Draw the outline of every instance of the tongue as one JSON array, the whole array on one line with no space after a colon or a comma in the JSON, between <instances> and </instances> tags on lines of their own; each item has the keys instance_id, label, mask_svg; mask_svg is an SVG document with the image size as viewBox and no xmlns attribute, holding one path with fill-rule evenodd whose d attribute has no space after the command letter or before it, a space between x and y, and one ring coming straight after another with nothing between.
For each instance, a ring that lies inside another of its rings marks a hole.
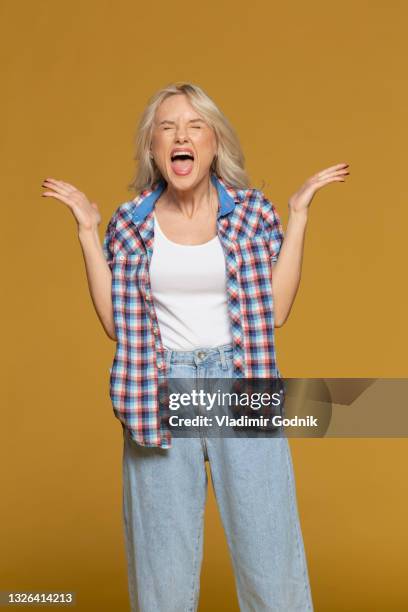
<instances>
[{"instance_id":1,"label":"tongue","mask_svg":"<svg viewBox=\"0 0 408 612\"><path fill-rule=\"evenodd\" d=\"M189 159L184 160L178 159L177 159L171 162L172 171L173 170L175 174L180 175L185 175L189 174L192 170L193 166L193 160Z\"/></svg>"}]
</instances>

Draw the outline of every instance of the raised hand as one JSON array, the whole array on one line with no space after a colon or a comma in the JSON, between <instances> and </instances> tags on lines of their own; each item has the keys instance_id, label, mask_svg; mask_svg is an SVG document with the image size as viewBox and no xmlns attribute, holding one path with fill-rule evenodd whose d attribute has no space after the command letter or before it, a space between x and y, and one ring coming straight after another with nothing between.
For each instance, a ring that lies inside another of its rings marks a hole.
<instances>
[{"instance_id":1,"label":"raised hand","mask_svg":"<svg viewBox=\"0 0 408 612\"><path fill-rule=\"evenodd\" d=\"M305 182L295 194L293 194L289 200L288 204L291 211L296 212L306 211L310 204L316 192L323 186L332 182L339 181L344 182L347 175L350 174L349 169L349 164L345 163L341 163L327 168L317 173L305 181Z\"/></svg>"},{"instance_id":2,"label":"raised hand","mask_svg":"<svg viewBox=\"0 0 408 612\"><path fill-rule=\"evenodd\" d=\"M53 197L61 201L66 204L73 214L78 225L78 229L85 230L92 230L97 228L101 221L101 216L99 212L97 204L89 201L86 195L69 183L51 178L48 178L43 181L42 186L51 190L43 192L42 196Z\"/></svg>"}]
</instances>

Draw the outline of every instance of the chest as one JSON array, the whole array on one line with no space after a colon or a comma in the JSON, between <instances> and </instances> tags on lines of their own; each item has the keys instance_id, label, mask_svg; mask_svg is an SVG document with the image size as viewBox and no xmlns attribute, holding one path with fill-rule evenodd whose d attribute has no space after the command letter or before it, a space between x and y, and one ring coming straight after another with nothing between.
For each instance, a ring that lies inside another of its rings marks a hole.
<instances>
[{"instance_id":1,"label":"chest","mask_svg":"<svg viewBox=\"0 0 408 612\"><path fill-rule=\"evenodd\" d=\"M121 266L125 265L133 268L132 278L138 277L140 272L149 268L151 263L156 239L160 231L167 241L179 245L190 246L200 250L201 246L217 238L225 260L228 272L243 272L244 277L252 276L256 281L258 268L263 269L269 262L269 251L267 241L261 225L259 216L237 208L233 214L221 216L217 218L200 218L198 223L175 223L173 218L166 219L154 210L150 211L140 223L127 222L117 231L114 248L114 263L118 265L119 274ZM143 274L143 282L147 277Z\"/></svg>"},{"instance_id":2,"label":"chest","mask_svg":"<svg viewBox=\"0 0 408 612\"><path fill-rule=\"evenodd\" d=\"M218 236L200 244L186 245L174 242L165 236L156 221L153 253L149 268L151 284L154 294L179 294L183 296L190 294L199 295L203 292L214 294L223 293L225 289L225 258L223 249Z\"/></svg>"},{"instance_id":3,"label":"chest","mask_svg":"<svg viewBox=\"0 0 408 612\"><path fill-rule=\"evenodd\" d=\"M154 220L157 231L170 241L176 244L188 246L192 246L203 245L216 237L217 233L217 221L216 214L208 211L200 211L191 218L160 209L154 210Z\"/></svg>"}]
</instances>

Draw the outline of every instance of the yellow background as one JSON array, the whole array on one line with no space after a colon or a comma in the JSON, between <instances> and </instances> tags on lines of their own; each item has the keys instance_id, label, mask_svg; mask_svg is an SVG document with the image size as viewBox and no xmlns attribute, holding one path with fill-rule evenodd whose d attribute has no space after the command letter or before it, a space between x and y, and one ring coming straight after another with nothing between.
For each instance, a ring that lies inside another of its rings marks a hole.
<instances>
[{"instance_id":1,"label":"yellow background","mask_svg":"<svg viewBox=\"0 0 408 612\"><path fill-rule=\"evenodd\" d=\"M127 582L121 512L121 429L112 412L108 392L108 373L115 347L104 333L91 303L74 219L62 201L41 197L43 178L52 177L70 182L99 204L102 214L101 237L115 207L134 196L126 189L133 175L133 142L137 121L150 95L173 80L187 80L201 85L231 120L240 136L253 186L261 188L276 205L286 227L288 199L309 175L336 163L349 161L351 174L347 182L324 186L312 203L307 230L301 286L288 322L277 331L278 362L284 377L407 377L406 230L407 226L406 175L407 110L406 45L407 3L394 1L222 2L189 3L169 2L46 1L18 3L4 0L1 7L2 149L2 256L3 424L2 431L1 590L76 590L79 611L128 611ZM406 581L407 528L406 439L291 439L299 506L316 612L401 611L408 608ZM238 611L228 551L211 487L207 510L200 610Z\"/></svg>"}]
</instances>

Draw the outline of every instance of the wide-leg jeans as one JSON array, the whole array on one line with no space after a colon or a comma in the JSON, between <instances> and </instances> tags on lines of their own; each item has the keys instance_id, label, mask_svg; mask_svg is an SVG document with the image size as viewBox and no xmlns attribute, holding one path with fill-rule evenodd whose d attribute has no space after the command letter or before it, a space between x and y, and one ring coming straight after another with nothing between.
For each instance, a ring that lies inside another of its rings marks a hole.
<instances>
[{"instance_id":1,"label":"wide-leg jeans","mask_svg":"<svg viewBox=\"0 0 408 612\"><path fill-rule=\"evenodd\" d=\"M239 605L242 612L313 612L313 606L306 559L298 512L293 467L289 444L286 437L216 437L201 435L193 437L173 437L171 449L140 446L131 439L127 429L123 427L123 514L131 612L195 612L198 607L201 565L203 554L203 523L208 481L205 464L208 460L213 487L228 545L233 568ZM169 378L233 378L232 345L186 351L166 350Z\"/></svg>"}]
</instances>

